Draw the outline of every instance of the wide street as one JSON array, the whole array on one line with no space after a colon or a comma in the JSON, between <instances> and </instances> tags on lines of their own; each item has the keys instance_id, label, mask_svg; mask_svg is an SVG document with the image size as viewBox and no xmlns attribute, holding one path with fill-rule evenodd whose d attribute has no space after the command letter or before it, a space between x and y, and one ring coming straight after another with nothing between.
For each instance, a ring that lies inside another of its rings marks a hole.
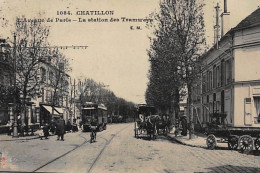
<instances>
[{"instance_id":1,"label":"wide street","mask_svg":"<svg viewBox=\"0 0 260 173\"><path fill-rule=\"evenodd\" d=\"M161 136L154 140L138 139L134 138L134 123L128 124L118 124L108 125L107 130L98 133L96 143L89 143L89 133L84 133L80 132L74 133L67 133L65 136L65 141L57 141L55 136L50 137L50 139L46 140L35 139L31 140L5 141L0 141L0 147L2 155L5 159L1 164L1 171L58 172L150 172L215 172L260 172L260 156L242 154L237 151L233 151L224 149L210 150L182 145L169 141L166 137Z\"/></svg>"}]
</instances>

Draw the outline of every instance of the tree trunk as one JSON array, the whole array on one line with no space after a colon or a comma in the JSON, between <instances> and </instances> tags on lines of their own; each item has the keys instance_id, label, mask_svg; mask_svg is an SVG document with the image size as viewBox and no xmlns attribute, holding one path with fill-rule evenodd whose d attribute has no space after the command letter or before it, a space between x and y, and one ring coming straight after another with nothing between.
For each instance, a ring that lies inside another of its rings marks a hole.
<instances>
[{"instance_id":1,"label":"tree trunk","mask_svg":"<svg viewBox=\"0 0 260 173\"><path fill-rule=\"evenodd\" d=\"M193 115L191 109L192 97L191 99L192 95L191 84L189 84L187 85L188 91L188 101L187 108L189 120L189 139L192 139L193 137L194 126L193 121Z\"/></svg>"}]
</instances>

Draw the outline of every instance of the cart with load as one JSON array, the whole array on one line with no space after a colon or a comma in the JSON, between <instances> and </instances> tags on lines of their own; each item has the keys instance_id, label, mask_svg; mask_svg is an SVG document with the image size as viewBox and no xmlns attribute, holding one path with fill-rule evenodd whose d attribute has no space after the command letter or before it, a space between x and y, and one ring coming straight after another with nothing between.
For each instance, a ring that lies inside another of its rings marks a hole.
<instances>
[{"instance_id":1,"label":"cart with load","mask_svg":"<svg viewBox=\"0 0 260 173\"><path fill-rule=\"evenodd\" d=\"M234 127L225 124L225 120L227 116L227 114L223 113L214 113L212 117L212 121L209 125L206 134L207 132L207 136L206 143L208 148L210 149L214 149L217 145L217 143L227 143L229 149L234 149L232 150L240 149L242 153L249 153L253 150L259 150L260 142L260 128L258 127Z\"/></svg>"}]
</instances>

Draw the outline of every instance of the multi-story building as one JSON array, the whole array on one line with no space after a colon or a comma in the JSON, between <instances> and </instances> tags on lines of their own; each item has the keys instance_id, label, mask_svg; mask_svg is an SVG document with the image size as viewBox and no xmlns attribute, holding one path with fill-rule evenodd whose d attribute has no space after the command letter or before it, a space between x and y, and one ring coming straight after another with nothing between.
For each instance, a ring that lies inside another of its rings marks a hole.
<instances>
[{"instance_id":1,"label":"multi-story building","mask_svg":"<svg viewBox=\"0 0 260 173\"><path fill-rule=\"evenodd\" d=\"M69 87L70 87L69 83L70 77L67 73L64 72L64 68L60 67L64 64L60 63L56 66L57 63L55 57L50 57L45 60L39 64L40 68L39 75L39 81L38 96L31 99L35 104L35 115L37 122L41 124L48 123L54 118L62 115L66 122L71 118L71 115L69 107L69 101L70 93Z\"/></svg>"},{"instance_id":2,"label":"multi-story building","mask_svg":"<svg viewBox=\"0 0 260 173\"><path fill-rule=\"evenodd\" d=\"M229 14L225 9L222 15L222 26L221 30L222 36L219 42L207 52L203 56L201 61L202 67L201 81L194 86L194 96L193 98L195 107L199 108L198 115L201 122L205 124L211 120L213 114L223 115L225 123L235 127L260 127L260 70L259 66L260 62L260 7L251 14L239 23L236 27L229 30L225 33L225 28L224 24L228 23Z\"/></svg>"},{"instance_id":3,"label":"multi-story building","mask_svg":"<svg viewBox=\"0 0 260 173\"><path fill-rule=\"evenodd\" d=\"M10 119L10 117L8 115L8 102L11 101L12 98L10 97L12 94L8 88L13 84L13 61L10 55L10 53L8 47L10 47L9 44L7 44L5 39L0 39L0 86L1 90L0 97L0 125L5 125Z\"/></svg>"}]
</instances>

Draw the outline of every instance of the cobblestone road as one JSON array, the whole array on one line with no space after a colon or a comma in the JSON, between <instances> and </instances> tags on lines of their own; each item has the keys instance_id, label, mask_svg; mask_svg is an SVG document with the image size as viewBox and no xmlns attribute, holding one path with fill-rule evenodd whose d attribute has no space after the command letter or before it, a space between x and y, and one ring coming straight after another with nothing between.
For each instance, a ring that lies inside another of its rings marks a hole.
<instances>
[{"instance_id":1,"label":"cobblestone road","mask_svg":"<svg viewBox=\"0 0 260 173\"><path fill-rule=\"evenodd\" d=\"M131 172L166 172L164 173L176 172L260 172L260 156L248 155L242 154L236 151L227 150L223 149L213 150L186 146L169 141L164 137L160 137L155 140L138 139L134 138L133 124L121 124L119 125L109 125L107 130L98 134L97 143L90 144L86 139L89 140L89 134L80 132L76 133L66 134L64 142L60 141L56 141L56 137L52 137L48 140L41 140L37 139L28 141L24 141L0 142L0 148L6 160L2 161L0 171L28 171L51 172Z\"/></svg>"}]
</instances>

